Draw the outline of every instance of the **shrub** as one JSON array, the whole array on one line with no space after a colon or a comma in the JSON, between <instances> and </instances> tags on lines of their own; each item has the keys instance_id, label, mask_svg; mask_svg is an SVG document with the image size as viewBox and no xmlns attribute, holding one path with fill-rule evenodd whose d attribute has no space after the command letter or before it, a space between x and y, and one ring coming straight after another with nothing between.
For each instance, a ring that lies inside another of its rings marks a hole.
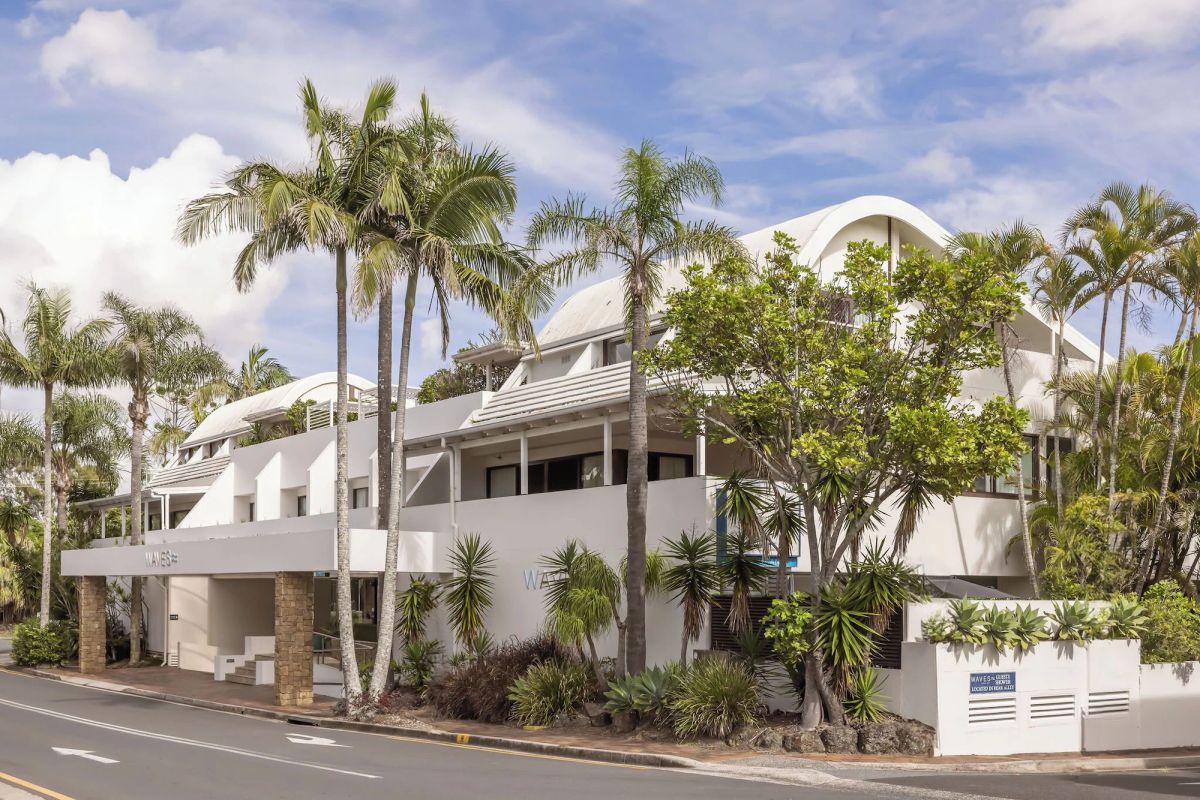
<instances>
[{"instance_id":1,"label":"shrub","mask_svg":"<svg viewBox=\"0 0 1200 800\"><path fill-rule=\"evenodd\" d=\"M1016 625L1016 616L1011 610L998 606L991 606L983 611L983 617L982 630L984 642L993 645L999 652L1004 653L1008 648L1017 646Z\"/></svg>"},{"instance_id":2,"label":"shrub","mask_svg":"<svg viewBox=\"0 0 1200 800\"><path fill-rule=\"evenodd\" d=\"M77 650L77 631L70 623L63 621L51 621L44 627L36 620L29 620L14 626L12 645L12 657L15 663L26 666L34 666L40 664L58 664L70 658Z\"/></svg>"},{"instance_id":3,"label":"shrub","mask_svg":"<svg viewBox=\"0 0 1200 800\"><path fill-rule=\"evenodd\" d=\"M1103 634L1106 639L1140 639L1145 632L1149 620L1146 608L1137 600L1136 596L1118 594L1111 597L1110 606L1102 612Z\"/></svg>"},{"instance_id":4,"label":"shrub","mask_svg":"<svg viewBox=\"0 0 1200 800\"><path fill-rule=\"evenodd\" d=\"M402 649L398 672L402 683L419 691L424 691L430 684L436 666L444 651L441 643L435 640L431 641L415 639L408 639Z\"/></svg>"},{"instance_id":5,"label":"shrub","mask_svg":"<svg viewBox=\"0 0 1200 800\"><path fill-rule=\"evenodd\" d=\"M672 694L677 684L682 669L676 662L663 667L652 667L636 675L631 675L619 680L610 681L608 690L605 694L606 701L605 708L612 714L636 712L651 721L662 722L669 717Z\"/></svg>"},{"instance_id":6,"label":"shrub","mask_svg":"<svg viewBox=\"0 0 1200 800\"><path fill-rule=\"evenodd\" d=\"M562 715L572 710L589 698L592 677L587 667L579 663L562 663L555 660L532 665L525 674L514 681L508 695L509 700L513 703L513 720L522 725L550 725Z\"/></svg>"},{"instance_id":7,"label":"shrub","mask_svg":"<svg viewBox=\"0 0 1200 800\"><path fill-rule=\"evenodd\" d=\"M699 660L680 675L670 700L670 711L675 733L682 737L711 736L724 739L740 726L753 722L759 717L759 698L754 676L741 664L726 658L711 656Z\"/></svg>"},{"instance_id":8,"label":"shrub","mask_svg":"<svg viewBox=\"0 0 1200 800\"><path fill-rule=\"evenodd\" d=\"M1142 637L1142 662L1147 663L1162 663L1179 662L1200 659L1200 611L1195 602L1186 596L1174 580L1165 580L1150 586L1143 598L1146 614L1145 632Z\"/></svg>"},{"instance_id":9,"label":"shrub","mask_svg":"<svg viewBox=\"0 0 1200 800\"><path fill-rule=\"evenodd\" d=\"M1095 637L1096 633L1102 630L1103 623L1091 610L1087 601L1063 601L1054 603L1049 619L1054 625L1051 638L1058 641L1084 642Z\"/></svg>"},{"instance_id":10,"label":"shrub","mask_svg":"<svg viewBox=\"0 0 1200 800\"><path fill-rule=\"evenodd\" d=\"M471 719L495 723L506 723L513 715L513 704L508 696L510 687L534 665L551 661L568 664L573 658L551 638L543 636L521 641L508 642L487 652L480 653L460 666L436 677L426 691L427 698L438 714L447 717Z\"/></svg>"},{"instance_id":11,"label":"shrub","mask_svg":"<svg viewBox=\"0 0 1200 800\"><path fill-rule=\"evenodd\" d=\"M809 596L802 592L794 592L786 599L776 599L772 601L770 608L763 620L762 635L771 642L775 652L783 664L790 666L800 665L810 646L806 631L812 619Z\"/></svg>"},{"instance_id":12,"label":"shrub","mask_svg":"<svg viewBox=\"0 0 1200 800\"><path fill-rule=\"evenodd\" d=\"M860 722L873 722L879 719L885 709L880 674L869 667L853 671L850 682L849 693L844 705L847 715Z\"/></svg>"},{"instance_id":13,"label":"shrub","mask_svg":"<svg viewBox=\"0 0 1200 800\"><path fill-rule=\"evenodd\" d=\"M947 613L938 612L922 623L923 636L929 641L935 643L982 644L987 643L985 614L978 602L970 599L950 601Z\"/></svg>"},{"instance_id":14,"label":"shrub","mask_svg":"<svg viewBox=\"0 0 1200 800\"><path fill-rule=\"evenodd\" d=\"M1049 633L1046 628L1047 624L1047 617L1031 606L1022 606L1018 605L1013 610L1014 625L1013 630L1014 648L1022 652L1026 652L1040 642L1049 638Z\"/></svg>"}]
</instances>

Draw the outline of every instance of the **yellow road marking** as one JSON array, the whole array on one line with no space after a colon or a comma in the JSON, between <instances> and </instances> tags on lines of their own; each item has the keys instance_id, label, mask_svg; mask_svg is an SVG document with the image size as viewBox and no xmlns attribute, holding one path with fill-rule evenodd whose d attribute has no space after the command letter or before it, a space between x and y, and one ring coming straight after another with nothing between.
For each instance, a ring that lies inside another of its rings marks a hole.
<instances>
[{"instance_id":1,"label":"yellow road marking","mask_svg":"<svg viewBox=\"0 0 1200 800\"><path fill-rule=\"evenodd\" d=\"M73 800L73 798L5 773L0 772L0 779L7 782L38 793L53 800Z\"/></svg>"},{"instance_id":2,"label":"yellow road marking","mask_svg":"<svg viewBox=\"0 0 1200 800\"><path fill-rule=\"evenodd\" d=\"M456 743L464 745L469 743L470 738L469 734L460 733L456 735Z\"/></svg>"},{"instance_id":3,"label":"yellow road marking","mask_svg":"<svg viewBox=\"0 0 1200 800\"><path fill-rule=\"evenodd\" d=\"M657 768L647 766L595 760L575 757L536 753L485 746L433 740L389 734L367 734L378 735L401 741L454 748L488 752L504 755L559 761L608 767L615 767L636 770L648 770ZM460 741L465 737L469 740L469 734L456 734L456 739Z\"/></svg>"}]
</instances>

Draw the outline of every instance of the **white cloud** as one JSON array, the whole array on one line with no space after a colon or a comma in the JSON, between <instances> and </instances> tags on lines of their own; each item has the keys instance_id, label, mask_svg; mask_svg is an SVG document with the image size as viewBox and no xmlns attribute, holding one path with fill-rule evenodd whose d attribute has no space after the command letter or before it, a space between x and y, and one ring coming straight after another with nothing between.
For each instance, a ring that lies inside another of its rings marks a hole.
<instances>
[{"instance_id":1,"label":"white cloud","mask_svg":"<svg viewBox=\"0 0 1200 800\"><path fill-rule=\"evenodd\" d=\"M1019 218L1036 225L1049 237L1054 236L1071 209L1086 198L1079 196L1079 190L1069 182L1032 177L1016 173L1004 173L983 177L964 188L953 190L940 198L923 204L923 208L934 218L956 230L988 230L1011 222Z\"/></svg>"},{"instance_id":2,"label":"white cloud","mask_svg":"<svg viewBox=\"0 0 1200 800\"><path fill-rule=\"evenodd\" d=\"M956 155L947 148L938 146L923 154L906 162L903 172L910 176L938 184L950 184L957 183L970 176L973 170L971 158Z\"/></svg>"},{"instance_id":3,"label":"white cloud","mask_svg":"<svg viewBox=\"0 0 1200 800\"><path fill-rule=\"evenodd\" d=\"M263 270L252 293L238 294L231 281L232 262L242 242L235 237L219 237L186 249L173 239L177 215L186 201L210 190L215 179L236 162L214 139L194 135L181 142L170 155L144 168L133 168L125 178L113 173L106 153L94 149L87 158L32 153L12 161L0 160L0 303L11 321L22 313L26 282L70 289L79 317L96 313L102 293L114 289L143 304L174 304L194 317L227 357L241 356L250 342L263 339L265 306L282 290L287 274L280 270Z\"/></svg>"},{"instance_id":4,"label":"white cloud","mask_svg":"<svg viewBox=\"0 0 1200 800\"><path fill-rule=\"evenodd\" d=\"M419 322L418 326L420 354L428 362L439 362L442 357L442 348L441 327L439 319L435 317L430 317Z\"/></svg>"},{"instance_id":5,"label":"white cloud","mask_svg":"<svg viewBox=\"0 0 1200 800\"><path fill-rule=\"evenodd\" d=\"M1052 51L1087 51L1109 48L1159 48L1194 42L1194 37L1200 30L1200 3L1190 0L1066 0L1030 10L1023 19L1024 27L1032 35L1034 48Z\"/></svg>"}]
</instances>

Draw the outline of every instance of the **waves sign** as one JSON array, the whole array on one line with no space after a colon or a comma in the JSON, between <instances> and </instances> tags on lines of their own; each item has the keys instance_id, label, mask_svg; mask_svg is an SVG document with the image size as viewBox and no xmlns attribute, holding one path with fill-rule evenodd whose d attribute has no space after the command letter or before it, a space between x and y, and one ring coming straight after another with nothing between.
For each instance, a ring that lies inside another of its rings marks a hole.
<instances>
[{"instance_id":1,"label":"waves sign","mask_svg":"<svg viewBox=\"0 0 1200 800\"><path fill-rule=\"evenodd\" d=\"M970 694L1012 693L1016 691L1015 680L1015 672L987 672L983 673L970 673Z\"/></svg>"},{"instance_id":2,"label":"waves sign","mask_svg":"<svg viewBox=\"0 0 1200 800\"><path fill-rule=\"evenodd\" d=\"M149 550L144 553L147 568L167 568L178 564L178 555L175 551L168 549L161 550Z\"/></svg>"}]
</instances>

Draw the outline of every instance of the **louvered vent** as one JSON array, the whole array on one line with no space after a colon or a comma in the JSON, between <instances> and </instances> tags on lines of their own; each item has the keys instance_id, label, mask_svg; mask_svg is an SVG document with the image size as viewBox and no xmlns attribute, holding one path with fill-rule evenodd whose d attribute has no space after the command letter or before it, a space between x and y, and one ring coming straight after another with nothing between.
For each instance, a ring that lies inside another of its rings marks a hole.
<instances>
[{"instance_id":1,"label":"louvered vent","mask_svg":"<svg viewBox=\"0 0 1200 800\"><path fill-rule=\"evenodd\" d=\"M167 667L179 667L179 657L178 642L177 647L174 651L168 651L167 656Z\"/></svg>"},{"instance_id":2,"label":"louvered vent","mask_svg":"<svg viewBox=\"0 0 1200 800\"><path fill-rule=\"evenodd\" d=\"M995 723L1016 722L1016 699L1013 695L1008 697L985 697L970 699L968 706L968 724L973 725Z\"/></svg>"},{"instance_id":3,"label":"louvered vent","mask_svg":"<svg viewBox=\"0 0 1200 800\"><path fill-rule=\"evenodd\" d=\"M1089 717L1113 715L1127 713L1130 708L1130 694L1128 690L1115 691L1093 692L1088 694L1087 713Z\"/></svg>"},{"instance_id":4,"label":"louvered vent","mask_svg":"<svg viewBox=\"0 0 1200 800\"><path fill-rule=\"evenodd\" d=\"M1053 695L1034 696L1030 700L1030 720L1040 720L1073 718L1076 712L1075 705L1075 698L1073 694L1057 694Z\"/></svg>"}]
</instances>

